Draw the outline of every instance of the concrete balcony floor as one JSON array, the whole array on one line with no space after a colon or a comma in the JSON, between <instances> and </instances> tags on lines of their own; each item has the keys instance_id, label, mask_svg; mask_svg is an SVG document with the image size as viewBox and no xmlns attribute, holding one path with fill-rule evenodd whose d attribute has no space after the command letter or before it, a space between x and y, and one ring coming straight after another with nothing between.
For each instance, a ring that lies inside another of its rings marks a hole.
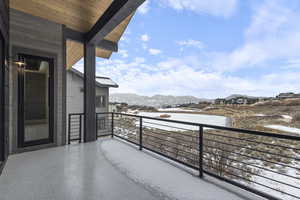
<instances>
[{"instance_id":1,"label":"concrete balcony floor","mask_svg":"<svg viewBox=\"0 0 300 200\"><path fill-rule=\"evenodd\" d=\"M132 146L117 140L108 139L104 139L93 143L79 144L24 153L10 156L0 179L0 200L7 200L84 200L141 200L164 199L170 199L227 200L260 199L251 195L241 197L237 191L244 192L238 189L228 190L229 187L220 187L219 181L202 180L185 171L157 158L149 153L139 151ZM131 174L131 170L137 171ZM120 158L120 162L116 161ZM153 182L151 177L154 177ZM127 157L130 159L123 159Z\"/></svg>"}]
</instances>

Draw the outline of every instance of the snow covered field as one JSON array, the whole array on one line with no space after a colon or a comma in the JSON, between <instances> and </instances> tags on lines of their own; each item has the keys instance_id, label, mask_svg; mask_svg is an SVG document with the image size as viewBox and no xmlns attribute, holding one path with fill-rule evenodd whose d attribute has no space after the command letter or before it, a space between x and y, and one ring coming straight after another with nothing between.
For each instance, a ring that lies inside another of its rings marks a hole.
<instances>
[{"instance_id":1,"label":"snow covered field","mask_svg":"<svg viewBox=\"0 0 300 200\"><path fill-rule=\"evenodd\" d=\"M226 126L227 124L227 118L222 116L206 115L200 114L196 114L174 113L167 113L147 112L139 112L138 115L143 116L153 117L156 118L161 118L158 116L166 114L171 116L167 120L174 120L187 122L198 123L213 125L222 126ZM195 126L186 125L177 123L166 122L154 120L146 119L144 119L144 125L153 128L157 128L170 131L177 131L186 129L191 130L199 130L199 127Z\"/></svg>"},{"instance_id":2,"label":"snow covered field","mask_svg":"<svg viewBox=\"0 0 300 200\"><path fill-rule=\"evenodd\" d=\"M170 111L171 112L177 112L175 111L182 112L199 112L202 110L198 109L194 109L180 108L161 108L157 110L159 111L166 112Z\"/></svg>"},{"instance_id":3,"label":"snow covered field","mask_svg":"<svg viewBox=\"0 0 300 200\"><path fill-rule=\"evenodd\" d=\"M194 176L168 163L143 152L139 151L128 145L115 140L102 141L101 147L106 157L111 162L132 179L150 189L155 190L166 195L171 199L186 200L243 200L247 199L236 195L227 190L220 187L209 181L200 179L196 176ZM261 199L239 189L237 189L237 193L245 195L250 199L254 200ZM217 182L225 187L232 187L222 182Z\"/></svg>"},{"instance_id":4,"label":"snow covered field","mask_svg":"<svg viewBox=\"0 0 300 200\"><path fill-rule=\"evenodd\" d=\"M281 125L267 125L264 127L269 128L282 131L293 133L299 134L300 136L300 129L296 128L289 127Z\"/></svg>"},{"instance_id":5,"label":"snow covered field","mask_svg":"<svg viewBox=\"0 0 300 200\"><path fill-rule=\"evenodd\" d=\"M260 175L276 181L269 180L265 178L259 176L255 176L253 177L253 181L254 181L273 188L278 189L283 192L284 192L297 196L299 196L300 192L298 188L294 188L290 186L294 186L299 187L300 183L300 181L294 178L267 171L263 171ZM270 193L274 196L279 197L285 200L295 200L295 198L280 192L275 191L267 188L260 185L254 185L256 189L257 189L266 193ZM295 177L298 177L297 172L296 170L292 169L288 169L288 170L284 172L284 174Z\"/></svg>"}]
</instances>

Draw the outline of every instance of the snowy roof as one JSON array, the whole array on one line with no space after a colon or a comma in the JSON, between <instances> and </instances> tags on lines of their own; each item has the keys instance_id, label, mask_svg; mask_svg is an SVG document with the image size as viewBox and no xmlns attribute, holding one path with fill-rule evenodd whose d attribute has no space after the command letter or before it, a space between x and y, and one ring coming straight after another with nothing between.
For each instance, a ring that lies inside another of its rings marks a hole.
<instances>
[{"instance_id":1,"label":"snowy roof","mask_svg":"<svg viewBox=\"0 0 300 200\"><path fill-rule=\"evenodd\" d=\"M114 82L111 78L107 77L96 77L95 82L96 80L96 86L101 87L112 87L117 88L119 87L117 83ZM73 73L82 78L84 78L84 74L81 72L73 68L69 69L71 70L67 70L72 73Z\"/></svg>"},{"instance_id":2,"label":"snowy roof","mask_svg":"<svg viewBox=\"0 0 300 200\"><path fill-rule=\"evenodd\" d=\"M118 84L116 83L111 79L107 77L96 77L96 82L100 83L102 85L110 87L118 87Z\"/></svg>"}]
</instances>

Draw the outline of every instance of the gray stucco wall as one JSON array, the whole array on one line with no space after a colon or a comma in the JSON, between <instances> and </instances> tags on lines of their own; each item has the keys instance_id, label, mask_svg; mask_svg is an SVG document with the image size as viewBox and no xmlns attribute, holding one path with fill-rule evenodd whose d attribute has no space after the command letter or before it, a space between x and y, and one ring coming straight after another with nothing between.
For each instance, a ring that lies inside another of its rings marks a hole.
<instances>
[{"instance_id":1,"label":"gray stucco wall","mask_svg":"<svg viewBox=\"0 0 300 200\"><path fill-rule=\"evenodd\" d=\"M15 59L17 53L24 53L32 55L54 58L54 140L54 144L49 145L37 146L32 148L28 148L29 151L35 148L42 148L47 146L64 145L65 129L65 119L63 119L63 113L65 105L63 100L65 95L63 87L64 80L66 77L64 76L65 72L63 52L64 47L63 42L63 26L52 22L11 9L10 12L10 51L12 59ZM28 149L17 149L17 138L18 128L17 124L18 120L18 89L17 66L12 64L10 72L10 133L10 152L13 153L26 150Z\"/></svg>"},{"instance_id":2,"label":"gray stucco wall","mask_svg":"<svg viewBox=\"0 0 300 200\"><path fill-rule=\"evenodd\" d=\"M67 83L67 87L66 92L67 96L66 97L67 104L66 111L67 111L66 119L68 122L68 117L70 113L83 113L84 111L84 82L83 78L72 72L68 71L67 72L66 79ZM108 95L109 97L109 88L107 87L97 87L96 85L96 96L105 96L106 98L106 106L101 108L96 107L96 112L100 113L101 112L108 112L108 108L109 100ZM68 123L66 126L66 132L68 128Z\"/></svg>"},{"instance_id":3,"label":"gray stucco wall","mask_svg":"<svg viewBox=\"0 0 300 200\"><path fill-rule=\"evenodd\" d=\"M82 78L75 74L71 72L67 71L67 114L72 113L83 113L84 111L84 94L83 90L84 86L83 78ZM108 103L109 89L106 87L97 87L96 85L96 96L98 96L102 95L106 96L106 106L102 108L96 108L96 112L108 112Z\"/></svg>"}]
</instances>

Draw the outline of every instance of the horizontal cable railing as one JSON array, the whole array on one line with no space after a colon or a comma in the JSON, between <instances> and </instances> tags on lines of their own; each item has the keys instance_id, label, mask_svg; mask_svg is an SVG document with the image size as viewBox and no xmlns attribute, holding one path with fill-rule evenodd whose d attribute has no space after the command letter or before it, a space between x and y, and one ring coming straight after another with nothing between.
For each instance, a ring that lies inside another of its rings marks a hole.
<instances>
[{"instance_id":1,"label":"horizontal cable railing","mask_svg":"<svg viewBox=\"0 0 300 200\"><path fill-rule=\"evenodd\" d=\"M70 144L73 142L77 142L81 143L82 141L83 132L83 128L84 114L82 113L71 113L73 114L69 114L68 123L68 144Z\"/></svg>"},{"instance_id":2,"label":"horizontal cable railing","mask_svg":"<svg viewBox=\"0 0 300 200\"><path fill-rule=\"evenodd\" d=\"M272 200L278 199L291 200L300 199L300 137L290 135L269 133L242 129L210 125L186 122L120 113L97 113L97 135L100 127L103 128L104 135L111 135L137 145L140 150L145 149L199 171L199 176L201 177L206 174L222 180L256 194Z\"/></svg>"},{"instance_id":3,"label":"horizontal cable railing","mask_svg":"<svg viewBox=\"0 0 300 200\"><path fill-rule=\"evenodd\" d=\"M70 143L75 142L79 143L83 142L84 130L84 113L71 113L69 114L68 123L68 144L72 144ZM112 114L110 113L96 113L96 133L97 137L102 137L112 135L112 123L113 125L112 118Z\"/></svg>"},{"instance_id":4,"label":"horizontal cable railing","mask_svg":"<svg viewBox=\"0 0 300 200\"><path fill-rule=\"evenodd\" d=\"M112 135L112 114L110 113L96 113L96 129L97 137L102 137Z\"/></svg>"}]
</instances>

